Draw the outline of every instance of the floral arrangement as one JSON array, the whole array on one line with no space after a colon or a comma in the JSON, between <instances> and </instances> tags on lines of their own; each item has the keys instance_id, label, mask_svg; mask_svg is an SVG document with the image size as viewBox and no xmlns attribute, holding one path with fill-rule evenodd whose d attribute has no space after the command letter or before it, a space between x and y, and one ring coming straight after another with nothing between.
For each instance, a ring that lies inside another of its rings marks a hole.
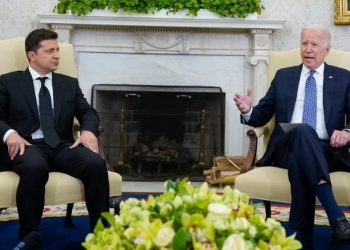
<instances>
[{"instance_id":1,"label":"floral arrangement","mask_svg":"<svg viewBox=\"0 0 350 250\"><path fill-rule=\"evenodd\" d=\"M136 249L145 250L150 249L173 250L186 250L190 249L199 250L226 250L263 249L285 250L302 249L300 242L294 239L294 235L287 237L285 230L280 223L270 218L266 220L260 215L254 213L254 207L249 204L249 197L245 194L226 186L222 194L218 194L215 189L209 189L207 183L203 183L200 187L194 187L186 178L175 182L169 181L165 182L166 192L158 196L148 196L147 200L139 200L130 198L120 204L121 211L119 215L104 213L103 217L110 225L106 228L100 219L95 228L93 233L88 234L82 245L87 249L97 250L102 249L116 249L121 250Z\"/></svg>"},{"instance_id":2,"label":"floral arrangement","mask_svg":"<svg viewBox=\"0 0 350 250\"><path fill-rule=\"evenodd\" d=\"M201 9L206 9L219 15L223 16L244 18L250 13L254 13L256 12L260 14L264 8L260 0L224 0L226 1L218 0L82 0L58 0L58 3L53 10L60 14L65 14L69 9L73 14L80 15L85 15L95 9L99 9L101 10L106 9L116 12L121 9L128 13L153 13L165 8L170 12L175 13L181 10L187 10L189 15L196 16L198 11Z\"/></svg>"}]
</instances>

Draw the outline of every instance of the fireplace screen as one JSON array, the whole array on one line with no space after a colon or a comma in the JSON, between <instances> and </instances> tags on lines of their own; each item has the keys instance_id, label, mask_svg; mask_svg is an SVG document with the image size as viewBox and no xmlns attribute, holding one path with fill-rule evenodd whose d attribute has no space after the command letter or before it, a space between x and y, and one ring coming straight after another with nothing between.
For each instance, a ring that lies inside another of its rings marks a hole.
<instances>
[{"instance_id":1,"label":"fireplace screen","mask_svg":"<svg viewBox=\"0 0 350 250\"><path fill-rule=\"evenodd\" d=\"M225 94L217 87L187 86L164 86L130 85L98 84L93 86L92 97L92 104L99 114L104 131L101 136L101 142L109 165L123 176L123 180L160 180L173 179L189 176L191 180L198 181L204 180L203 170L210 168L214 156L224 154L224 134Z\"/></svg>"}]
</instances>

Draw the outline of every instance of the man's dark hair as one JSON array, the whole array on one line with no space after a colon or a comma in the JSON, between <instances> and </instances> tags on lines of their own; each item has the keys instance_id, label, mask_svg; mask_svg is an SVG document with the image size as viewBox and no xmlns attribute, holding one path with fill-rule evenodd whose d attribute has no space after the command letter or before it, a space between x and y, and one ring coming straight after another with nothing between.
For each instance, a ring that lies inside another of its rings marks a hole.
<instances>
[{"instance_id":1,"label":"man's dark hair","mask_svg":"<svg viewBox=\"0 0 350 250\"><path fill-rule=\"evenodd\" d=\"M36 53L37 51L40 47L40 43L44 40L55 40L58 38L58 34L56 32L46 29L42 28L40 29L36 29L29 33L25 40L25 49L27 54L29 51L33 51Z\"/></svg>"}]
</instances>

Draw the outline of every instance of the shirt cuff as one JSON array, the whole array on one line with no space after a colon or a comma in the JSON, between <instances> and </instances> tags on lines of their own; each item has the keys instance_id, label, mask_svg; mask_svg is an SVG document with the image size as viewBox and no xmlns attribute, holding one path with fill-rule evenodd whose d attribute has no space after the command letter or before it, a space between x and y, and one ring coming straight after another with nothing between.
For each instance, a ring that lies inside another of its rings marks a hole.
<instances>
[{"instance_id":1,"label":"shirt cuff","mask_svg":"<svg viewBox=\"0 0 350 250\"><path fill-rule=\"evenodd\" d=\"M18 132L12 129L10 129L4 134L3 138L3 142L6 144L7 137L12 133L14 132Z\"/></svg>"},{"instance_id":2,"label":"shirt cuff","mask_svg":"<svg viewBox=\"0 0 350 250\"><path fill-rule=\"evenodd\" d=\"M241 115L246 123L247 122L248 122L252 113L253 110L252 105L250 109L247 113L243 114L242 112Z\"/></svg>"}]
</instances>

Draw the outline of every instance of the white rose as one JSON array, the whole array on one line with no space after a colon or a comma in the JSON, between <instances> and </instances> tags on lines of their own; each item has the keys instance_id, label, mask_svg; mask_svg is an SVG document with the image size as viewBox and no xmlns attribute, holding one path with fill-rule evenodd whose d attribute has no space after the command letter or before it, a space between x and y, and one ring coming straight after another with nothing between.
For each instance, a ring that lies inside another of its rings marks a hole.
<instances>
[{"instance_id":1,"label":"white rose","mask_svg":"<svg viewBox=\"0 0 350 250\"><path fill-rule=\"evenodd\" d=\"M155 244L160 247L164 247L170 245L175 234L174 230L172 228L168 227L162 227L158 232L155 240Z\"/></svg>"},{"instance_id":2,"label":"white rose","mask_svg":"<svg viewBox=\"0 0 350 250\"><path fill-rule=\"evenodd\" d=\"M222 250L248 250L248 248L244 239L243 240L243 236L240 234L232 234L226 239L223 245Z\"/></svg>"}]
</instances>

